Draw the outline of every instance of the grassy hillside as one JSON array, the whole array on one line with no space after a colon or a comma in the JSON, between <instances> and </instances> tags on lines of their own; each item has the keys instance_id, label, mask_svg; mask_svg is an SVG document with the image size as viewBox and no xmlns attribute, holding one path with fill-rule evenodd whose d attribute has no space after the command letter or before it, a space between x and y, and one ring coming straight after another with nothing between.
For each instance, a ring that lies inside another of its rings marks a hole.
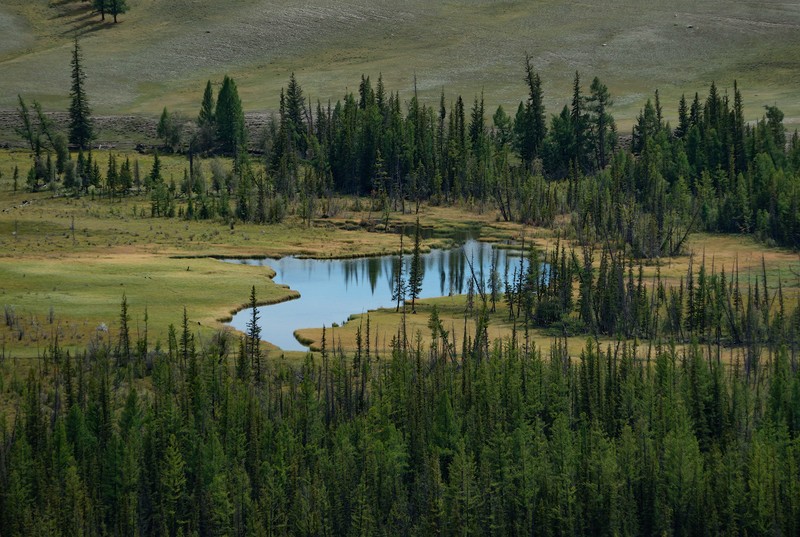
<instances>
[{"instance_id":1,"label":"grassy hillside","mask_svg":"<svg viewBox=\"0 0 800 537\"><path fill-rule=\"evenodd\" d=\"M499 2L487 0L439 2L371 0L193 0L178 2L163 0L128 0L132 10L115 25L90 12L86 2L7 0L0 5L0 109L14 108L16 93L39 99L49 107L65 107L69 80L70 39L81 34L91 101L97 113L158 113L164 105L195 114L205 79L220 79L225 72L236 77L245 106L250 110L275 109L279 90L293 70L312 99L336 99L348 88L355 89L361 74L383 74L388 87L410 95L415 75L421 96L434 103L443 87L448 96L460 93L468 97L484 91L491 111L496 104L515 105L524 94L522 60L527 50L543 75L548 112L556 112L568 97L574 71L581 71L587 83L596 74L608 85L616 102L616 115L625 128L654 89L660 89L667 114L673 116L680 92L702 91L713 79L725 88L738 78L750 113L759 116L761 105L777 103L787 114L787 124L800 123L800 5L780 2L673 1L667 6L654 0L581 2L544 0Z\"/></svg>"}]
</instances>

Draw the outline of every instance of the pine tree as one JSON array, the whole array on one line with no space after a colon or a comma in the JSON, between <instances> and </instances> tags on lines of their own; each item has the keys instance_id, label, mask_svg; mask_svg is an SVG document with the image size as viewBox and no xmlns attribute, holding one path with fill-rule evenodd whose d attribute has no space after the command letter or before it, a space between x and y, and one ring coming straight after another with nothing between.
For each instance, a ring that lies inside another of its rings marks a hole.
<instances>
[{"instance_id":1,"label":"pine tree","mask_svg":"<svg viewBox=\"0 0 800 537\"><path fill-rule=\"evenodd\" d=\"M601 83L597 77L595 77L590 88L591 94L589 101L590 118L591 122L595 148L595 159L596 167L601 170L605 168L608 157L613 149L615 142L612 136L615 127L613 118L608 112L608 108L613 104L607 86Z\"/></svg>"},{"instance_id":2,"label":"pine tree","mask_svg":"<svg viewBox=\"0 0 800 537\"><path fill-rule=\"evenodd\" d=\"M261 328L258 323L259 319L258 306L256 295L255 286L252 286L250 298L251 319L247 323L246 327L247 331L247 351L256 381L262 381L261 358L260 344L261 338Z\"/></svg>"},{"instance_id":3,"label":"pine tree","mask_svg":"<svg viewBox=\"0 0 800 537\"><path fill-rule=\"evenodd\" d=\"M148 190L153 189L162 184L163 184L163 179L161 175L161 165L159 156L157 151L154 156L154 159L151 171L148 177L148 184L147 186Z\"/></svg>"},{"instance_id":4,"label":"pine tree","mask_svg":"<svg viewBox=\"0 0 800 537\"><path fill-rule=\"evenodd\" d=\"M133 179L130 162L127 156L125 161L120 168L118 180L118 187L120 192L124 194L128 192L131 188L133 183Z\"/></svg>"},{"instance_id":5,"label":"pine tree","mask_svg":"<svg viewBox=\"0 0 800 537\"><path fill-rule=\"evenodd\" d=\"M675 136L679 138L684 138L688 133L690 126L690 121L688 105L684 94L682 94L679 104L678 119L678 126L675 131Z\"/></svg>"},{"instance_id":6,"label":"pine tree","mask_svg":"<svg viewBox=\"0 0 800 537\"><path fill-rule=\"evenodd\" d=\"M185 469L186 464L178 442L174 434L170 434L168 444L164 453L160 477L161 492L163 500L160 507L163 511L164 522L168 527L170 535L175 535L182 524L183 504L185 500L187 480Z\"/></svg>"},{"instance_id":7,"label":"pine tree","mask_svg":"<svg viewBox=\"0 0 800 537\"><path fill-rule=\"evenodd\" d=\"M300 155L304 155L307 147L305 119L305 99L303 95L302 88L296 80L294 73L292 73L288 85L285 96L285 118L282 118L285 122L287 133L291 141L291 145Z\"/></svg>"},{"instance_id":8,"label":"pine tree","mask_svg":"<svg viewBox=\"0 0 800 537\"><path fill-rule=\"evenodd\" d=\"M588 116L586 109L586 97L581 93L580 74L576 71L573 83L573 92L569 114L570 122L572 129L572 146L570 147L571 163L573 167L585 170L587 166L586 159L586 147L588 140L588 131L589 127ZM566 117L562 112L562 118L565 122Z\"/></svg>"},{"instance_id":9,"label":"pine tree","mask_svg":"<svg viewBox=\"0 0 800 537\"><path fill-rule=\"evenodd\" d=\"M40 133L34 127L32 118L27 105L21 95L17 95L19 104L18 110L18 114L21 125L14 128L16 133L27 141L32 152L38 157L41 152L41 146Z\"/></svg>"},{"instance_id":10,"label":"pine tree","mask_svg":"<svg viewBox=\"0 0 800 537\"><path fill-rule=\"evenodd\" d=\"M200 111L197 120L198 132L193 142L192 146L201 151L209 150L213 147L216 127L214 113L215 105L211 81L209 80L206 85L203 96Z\"/></svg>"},{"instance_id":11,"label":"pine tree","mask_svg":"<svg viewBox=\"0 0 800 537\"><path fill-rule=\"evenodd\" d=\"M403 233L401 230L400 237L400 247L399 254L395 262L394 271L394 276L392 288L392 300L396 302L396 313L399 309L401 302L405 300L407 291L407 287L403 272Z\"/></svg>"},{"instance_id":12,"label":"pine tree","mask_svg":"<svg viewBox=\"0 0 800 537\"><path fill-rule=\"evenodd\" d=\"M81 149L86 149L93 138L93 130L90 118L90 110L85 90L85 76L82 66L82 56L79 43L76 37L74 44L71 64L72 68L71 104L69 110L69 141Z\"/></svg>"},{"instance_id":13,"label":"pine tree","mask_svg":"<svg viewBox=\"0 0 800 537\"><path fill-rule=\"evenodd\" d=\"M214 125L214 108L215 106L211 81L208 80L205 88L201 105L201 109L197 120L198 126L202 128L207 125Z\"/></svg>"},{"instance_id":14,"label":"pine tree","mask_svg":"<svg viewBox=\"0 0 800 537\"><path fill-rule=\"evenodd\" d=\"M109 197L113 198L114 194L118 187L118 170L115 157L113 154L109 154L108 164L106 178L106 186L108 190Z\"/></svg>"},{"instance_id":15,"label":"pine tree","mask_svg":"<svg viewBox=\"0 0 800 537\"><path fill-rule=\"evenodd\" d=\"M543 94L539 74L535 72L531 63L531 57L527 54L525 59L526 81L529 93L527 101L523 106L521 102L516 118L515 127L517 138L517 146L520 156L527 166L531 165L534 160L540 157L547 130L546 126L545 111L543 100Z\"/></svg>"},{"instance_id":16,"label":"pine tree","mask_svg":"<svg viewBox=\"0 0 800 537\"><path fill-rule=\"evenodd\" d=\"M130 360L130 336L128 322L129 324L130 317L128 313L128 308L126 294L123 293L120 316L120 325L119 340L117 352L118 358L118 364L127 364Z\"/></svg>"},{"instance_id":17,"label":"pine tree","mask_svg":"<svg viewBox=\"0 0 800 537\"><path fill-rule=\"evenodd\" d=\"M421 235L420 231L419 218L417 218L415 230L413 251L408 281L408 295L411 299L412 313L416 313L415 302L422 290L422 282L424 275L424 264L422 259L420 250L421 244Z\"/></svg>"},{"instance_id":18,"label":"pine tree","mask_svg":"<svg viewBox=\"0 0 800 537\"><path fill-rule=\"evenodd\" d=\"M237 154L244 146L246 141L242 106L234 80L226 75L219 92L214 116L216 121L216 132L218 141L223 152Z\"/></svg>"}]
</instances>

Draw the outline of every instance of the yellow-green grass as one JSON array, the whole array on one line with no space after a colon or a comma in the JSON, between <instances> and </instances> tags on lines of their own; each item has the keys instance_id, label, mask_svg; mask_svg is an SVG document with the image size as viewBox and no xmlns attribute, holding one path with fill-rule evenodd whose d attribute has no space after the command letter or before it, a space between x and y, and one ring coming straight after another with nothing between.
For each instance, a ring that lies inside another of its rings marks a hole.
<instances>
[{"instance_id":1,"label":"yellow-green grass","mask_svg":"<svg viewBox=\"0 0 800 537\"><path fill-rule=\"evenodd\" d=\"M226 72L236 77L246 110L276 110L280 88L295 71L308 96L326 102L356 88L361 74L383 75L388 88L400 90L402 98L409 99L415 85L422 99L436 106L442 89L450 102L459 93L469 100L484 91L490 111L499 103L513 110L525 94L522 63L526 51L542 75L548 112L557 112L569 99L574 71L581 71L588 89L591 77L598 76L611 90L620 127L624 133L648 96L659 87L667 116L675 120L677 100L682 92L704 91L713 79L726 88L738 79L744 93L750 119L761 115L761 105L778 103L787 113L787 122L796 124L800 115L800 9L795 3L731 2L720 0L693 0L622 2L610 0L591 2L536 0L434 2L374 0L341 1L337 0L196 0L188 3L165 0L129 0L130 12L120 17L120 24L101 23L84 2L49 2L45 0L7 0L0 8L0 27L15 38L0 38L0 108L14 108L17 93L40 100L48 107L66 109L71 38L81 35L89 96L97 113L137 113L155 115L165 106L195 115L206 79L219 81Z\"/></svg>"},{"instance_id":2,"label":"yellow-green grass","mask_svg":"<svg viewBox=\"0 0 800 537\"><path fill-rule=\"evenodd\" d=\"M251 285L258 284L258 301L271 302L284 299L292 294L270 282L265 269L223 263L207 256L226 257L300 255L310 257L349 257L393 253L400 247L397 234L371 231L378 228L381 214L368 210L370 200L360 200L361 210L355 210L355 199L335 200L342 207L334 218L320 219L309 227L290 214L285 224L268 226L211 221L187 221L177 218L150 218L150 201L146 193L112 201L97 194L75 198L48 191L31 193L24 190L24 179L32 159L26 151L0 151L0 299L0 306L12 308L24 332L4 326L0 331L0 344L15 355L32 356L43 350L58 332L60 343L70 348L85 345L93 336L106 334L95 329L103 323L115 334L122 294L126 292L134 321L141 325L145 306L148 310L152 340L163 339L167 325L180 323L183 306L204 335L223 326L219 321L247 301ZM418 215L423 225L446 231L493 224L496 217L489 210L478 216L458 209L422 207L419 215L392 213L390 226L413 226ZM181 177L187 161L170 155L162 158L164 176ZM138 159L142 175L148 173L154 157L115 151L118 159ZM13 193L12 178L14 165L20 168L19 191ZM106 166L109 151L94 151L94 158ZM425 239L424 248L448 243L444 239ZM508 226L499 225L492 235L503 236Z\"/></svg>"},{"instance_id":3,"label":"yellow-green grass","mask_svg":"<svg viewBox=\"0 0 800 537\"><path fill-rule=\"evenodd\" d=\"M191 330L207 337L212 329L219 329L235 309L239 309L247 303L251 288L255 286L259 302L272 303L293 298L298 294L274 283L268 269L230 264L208 258L188 260L134 253L126 254L112 253L108 255L63 257L51 259L0 258L0 300L6 308L12 308L20 324L16 327L3 326L0 330L0 337L7 349L14 349L14 355L34 355L49 345L57 335L61 346L80 348L86 346L92 337L101 336L115 341L120 323L120 305L124 293L128 303L132 333L143 334L145 309L147 311L150 341L165 340L168 324L181 325L182 307L186 308Z\"/></svg>"}]
</instances>

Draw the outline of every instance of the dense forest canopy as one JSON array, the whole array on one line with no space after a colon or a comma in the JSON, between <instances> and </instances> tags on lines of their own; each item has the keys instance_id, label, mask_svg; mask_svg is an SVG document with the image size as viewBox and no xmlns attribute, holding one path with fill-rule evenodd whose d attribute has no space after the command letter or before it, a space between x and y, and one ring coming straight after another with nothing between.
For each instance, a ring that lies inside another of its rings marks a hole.
<instances>
[{"instance_id":1,"label":"dense forest canopy","mask_svg":"<svg viewBox=\"0 0 800 537\"><path fill-rule=\"evenodd\" d=\"M134 313L123 299L118 329L113 339L71 356L53 343L34 370L1 375L0 393L9 402L0 413L0 521L4 535L490 535L621 535L702 534L795 535L800 529L800 386L795 343L790 351L786 334L750 341L745 353L767 344L769 358L757 370L720 362L720 346L657 344L653 348L621 341L604 349L589 339L579 357L570 357L557 337L548 354L519 338L489 342L483 325L460 337L443 328L434 308L429 317L430 344L423 345L399 326L388 355L375 352L368 320L358 350L350 356L327 348L298 367L264 356L255 323L239 343L223 332L203 346L194 338L185 311L181 328L172 328L165 346L147 341L146 333L134 341L128 326Z\"/></svg>"}]
</instances>

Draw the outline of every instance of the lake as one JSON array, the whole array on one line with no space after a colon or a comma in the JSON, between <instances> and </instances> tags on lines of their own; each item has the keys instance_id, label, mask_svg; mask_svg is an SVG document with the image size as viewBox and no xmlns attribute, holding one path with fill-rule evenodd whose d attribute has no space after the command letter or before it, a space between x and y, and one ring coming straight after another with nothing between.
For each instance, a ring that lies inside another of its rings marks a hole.
<instances>
[{"instance_id":1,"label":"lake","mask_svg":"<svg viewBox=\"0 0 800 537\"><path fill-rule=\"evenodd\" d=\"M278 259L226 259L225 262L270 267L277 273L274 280L300 292L300 298L272 305L259 307L261 337L284 350L308 350L294 338L293 332L300 328L329 327L334 323L341 325L352 315L380 308L395 307L392 297L392 287L398 256L388 255L353 259L301 259L291 256ZM460 246L449 249L435 249L421 256L424 264L424 277L420 299L467 293L472 266L478 280L488 281L494 256L501 282L512 277L520 262L519 251L497 248L491 244L474 240L468 240ZM248 308L235 314L230 324L236 329L244 332L252 313ZM403 257L403 268L407 278L412 256L406 253Z\"/></svg>"}]
</instances>

